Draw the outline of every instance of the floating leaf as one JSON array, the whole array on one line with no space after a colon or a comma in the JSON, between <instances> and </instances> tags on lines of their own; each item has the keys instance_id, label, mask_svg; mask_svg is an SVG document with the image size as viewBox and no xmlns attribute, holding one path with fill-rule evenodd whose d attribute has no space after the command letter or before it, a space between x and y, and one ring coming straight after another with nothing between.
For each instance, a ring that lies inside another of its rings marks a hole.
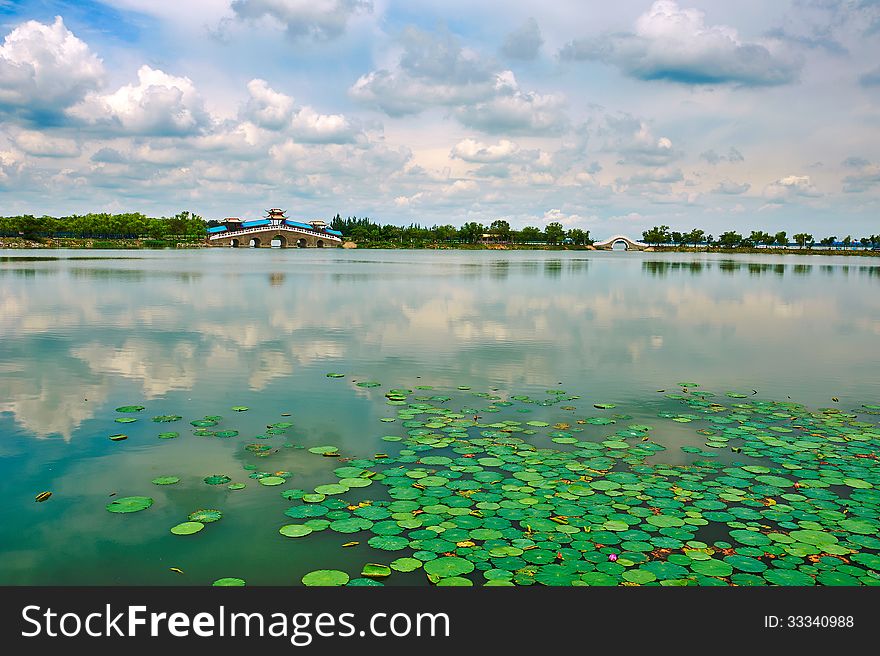
<instances>
[{"instance_id":1,"label":"floating leaf","mask_svg":"<svg viewBox=\"0 0 880 656\"><path fill-rule=\"evenodd\" d=\"M158 485L170 485L178 483L180 480L180 478L175 476L163 476L152 479L151 483Z\"/></svg>"},{"instance_id":2,"label":"floating leaf","mask_svg":"<svg viewBox=\"0 0 880 656\"><path fill-rule=\"evenodd\" d=\"M302 583L307 586L313 587L342 586L348 583L350 576L346 573L339 570L318 570L307 573L302 579Z\"/></svg>"},{"instance_id":3,"label":"floating leaf","mask_svg":"<svg viewBox=\"0 0 880 656\"><path fill-rule=\"evenodd\" d=\"M205 526L203 523L195 521L188 521L178 524L170 529L171 533L178 535L190 535L201 531Z\"/></svg>"},{"instance_id":4,"label":"floating leaf","mask_svg":"<svg viewBox=\"0 0 880 656\"><path fill-rule=\"evenodd\" d=\"M384 564L366 563L362 569L361 576L372 578L384 578L390 576L392 571L390 567Z\"/></svg>"},{"instance_id":5,"label":"floating leaf","mask_svg":"<svg viewBox=\"0 0 880 656\"><path fill-rule=\"evenodd\" d=\"M125 413L132 413L139 412L145 409L145 407L140 405L126 405L128 406L123 406L116 408L116 412Z\"/></svg>"},{"instance_id":6,"label":"floating leaf","mask_svg":"<svg viewBox=\"0 0 880 656\"><path fill-rule=\"evenodd\" d=\"M228 577L215 580L212 584L212 586L223 587L239 587L244 586L247 584L243 579L237 578Z\"/></svg>"},{"instance_id":7,"label":"floating leaf","mask_svg":"<svg viewBox=\"0 0 880 656\"><path fill-rule=\"evenodd\" d=\"M280 527L279 531L280 534L286 537L296 538L305 536L310 534L314 531L310 526L299 524L291 524Z\"/></svg>"},{"instance_id":8,"label":"floating leaf","mask_svg":"<svg viewBox=\"0 0 880 656\"><path fill-rule=\"evenodd\" d=\"M231 482L231 477L224 475L218 475L216 474L208 476L203 479L206 484L213 485L225 484Z\"/></svg>"},{"instance_id":9,"label":"floating leaf","mask_svg":"<svg viewBox=\"0 0 880 656\"><path fill-rule=\"evenodd\" d=\"M194 522L209 523L217 521L222 518L222 512L215 509L201 509L191 513L188 517L189 520Z\"/></svg>"},{"instance_id":10,"label":"floating leaf","mask_svg":"<svg viewBox=\"0 0 880 656\"><path fill-rule=\"evenodd\" d=\"M113 500L106 507L107 510L114 513L129 513L141 511L150 507L153 503L153 498L142 496L132 496L130 497L125 497Z\"/></svg>"}]
</instances>

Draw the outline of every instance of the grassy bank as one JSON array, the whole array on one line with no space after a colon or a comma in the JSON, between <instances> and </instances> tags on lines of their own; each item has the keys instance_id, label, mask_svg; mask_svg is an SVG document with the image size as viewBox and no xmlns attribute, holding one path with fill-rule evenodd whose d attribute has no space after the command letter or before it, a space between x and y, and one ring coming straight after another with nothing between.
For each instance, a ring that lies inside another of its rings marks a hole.
<instances>
[{"instance_id":1,"label":"grassy bank","mask_svg":"<svg viewBox=\"0 0 880 656\"><path fill-rule=\"evenodd\" d=\"M206 245L201 241L189 241L142 239L101 239L79 238L47 238L0 237L0 248L46 249L136 249L175 248L198 248Z\"/></svg>"}]
</instances>

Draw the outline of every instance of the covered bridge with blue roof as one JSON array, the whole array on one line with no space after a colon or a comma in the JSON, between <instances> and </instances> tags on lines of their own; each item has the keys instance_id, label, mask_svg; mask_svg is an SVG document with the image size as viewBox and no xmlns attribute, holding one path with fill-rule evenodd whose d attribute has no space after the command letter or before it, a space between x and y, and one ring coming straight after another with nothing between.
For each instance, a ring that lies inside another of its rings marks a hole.
<instances>
[{"instance_id":1,"label":"covered bridge with blue roof","mask_svg":"<svg viewBox=\"0 0 880 656\"><path fill-rule=\"evenodd\" d=\"M221 225L208 228L206 240L210 247L248 247L267 248L278 242L281 248L294 247L306 248L311 247L320 248L342 246L342 233L328 228L324 221L318 220L303 222L288 219L284 214L284 210L275 208L267 210L266 217L255 220L245 221L235 218L226 218Z\"/></svg>"}]
</instances>

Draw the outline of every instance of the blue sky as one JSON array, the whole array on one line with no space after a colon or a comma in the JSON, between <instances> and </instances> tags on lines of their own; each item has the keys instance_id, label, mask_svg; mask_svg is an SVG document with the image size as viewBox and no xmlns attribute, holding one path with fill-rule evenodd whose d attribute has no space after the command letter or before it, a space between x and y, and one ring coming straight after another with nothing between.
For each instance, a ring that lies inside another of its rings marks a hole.
<instances>
[{"instance_id":1,"label":"blue sky","mask_svg":"<svg viewBox=\"0 0 880 656\"><path fill-rule=\"evenodd\" d=\"M807 231L819 236L880 234L880 0L656 1L406 0L0 0L0 213L67 214L89 211L136 211L165 216L187 208L207 218L259 215L266 207L283 207L300 219L354 214L392 223L453 224L504 218L516 227L559 221L600 237L665 224L675 229Z\"/></svg>"}]
</instances>

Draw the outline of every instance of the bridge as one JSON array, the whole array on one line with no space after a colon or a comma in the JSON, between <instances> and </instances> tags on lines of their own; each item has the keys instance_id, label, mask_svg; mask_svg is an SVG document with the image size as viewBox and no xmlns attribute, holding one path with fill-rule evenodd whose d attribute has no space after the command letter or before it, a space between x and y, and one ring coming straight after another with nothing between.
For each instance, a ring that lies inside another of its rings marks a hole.
<instances>
[{"instance_id":1,"label":"bridge","mask_svg":"<svg viewBox=\"0 0 880 656\"><path fill-rule=\"evenodd\" d=\"M649 248L648 244L634 240L624 235L617 235L603 241L594 242L593 247L598 250L612 250L614 245L622 242L627 250L637 250L642 251Z\"/></svg>"},{"instance_id":2,"label":"bridge","mask_svg":"<svg viewBox=\"0 0 880 656\"><path fill-rule=\"evenodd\" d=\"M327 228L323 221L314 221L306 223L286 219L281 209L271 209L265 219L244 222L236 218L226 219L222 225L209 228L206 240L209 246L224 247L241 247L270 248L273 241L279 242L281 248L295 247L302 248L320 248L340 246L343 242L341 232Z\"/></svg>"}]
</instances>

